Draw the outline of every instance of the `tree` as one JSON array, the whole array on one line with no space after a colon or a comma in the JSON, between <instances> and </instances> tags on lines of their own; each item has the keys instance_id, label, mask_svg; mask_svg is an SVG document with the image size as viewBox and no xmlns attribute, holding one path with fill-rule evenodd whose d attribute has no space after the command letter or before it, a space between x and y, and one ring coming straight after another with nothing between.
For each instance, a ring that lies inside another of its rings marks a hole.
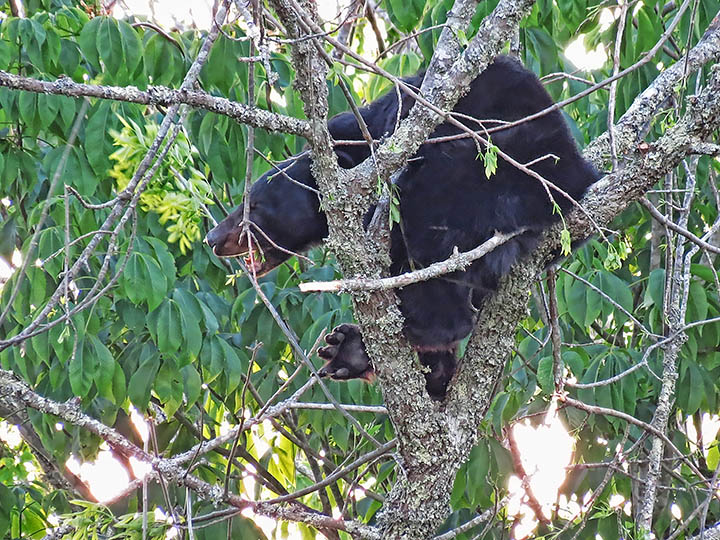
<instances>
[{"instance_id":1,"label":"tree","mask_svg":"<svg viewBox=\"0 0 720 540\"><path fill-rule=\"evenodd\" d=\"M260 517L273 518L276 536L292 525L306 538L502 538L518 521L507 505L508 477L515 473L542 534L564 538L717 538L719 517L717 437L702 435L703 419L718 412L720 361L720 279L717 274L720 95L720 4L716 2L609 4L592 1L416 1L350 2L335 21L320 21L314 1L218 2L210 30L168 30L135 17L113 18L100 3L16 0L8 3L0 28L0 228L0 257L15 270L0 291L0 418L17 427L21 442L0 446L0 534L13 538L160 538L171 532L187 538L264 538ZM431 402L402 330L395 294L372 284L387 270L382 226L365 233L361 219L377 198L390 208L386 182L418 149L477 75L509 43L509 51L541 75L585 148L584 155L606 173L572 212L550 231L532 257L515 267L483 309L445 402ZM328 244L260 279L243 272L242 263L218 259L199 241L214 219L242 198L253 178L308 144L330 227ZM392 136L374 145L375 162L339 170L326 118L402 85L400 77L427 68L420 102ZM576 443L562 497L580 503L541 508L510 426L549 411L561 417ZM378 376L377 385L327 383L314 377L314 352L327 328L354 318L361 324ZM132 475L124 491L104 506L65 464L71 455L90 461L106 447ZM579 34L589 49L603 43L611 53L600 69L580 74L561 52ZM590 236L588 243L541 279L542 270L560 249ZM301 292L298 284L335 279L348 294ZM130 419L135 409L146 419L149 435L143 441ZM146 476L136 471L134 460L151 466ZM628 513L614 504L618 496L631 503Z\"/></svg>"}]
</instances>

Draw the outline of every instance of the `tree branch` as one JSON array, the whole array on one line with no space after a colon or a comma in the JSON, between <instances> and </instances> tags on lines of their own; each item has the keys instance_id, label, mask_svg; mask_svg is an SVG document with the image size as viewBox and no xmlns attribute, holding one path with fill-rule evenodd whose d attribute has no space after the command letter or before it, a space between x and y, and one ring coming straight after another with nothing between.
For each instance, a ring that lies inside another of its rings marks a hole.
<instances>
[{"instance_id":1,"label":"tree branch","mask_svg":"<svg viewBox=\"0 0 720 540\"><path fill-rule=\"evenodd\" d=\"M226 98L213 96L205 92L182 86L179 90L161 86L149 86L143 91L133 86L122 87L94 85L75 82L68 77L63 77L51 82L16 75L0 70L0 87L37 93L75 97L86 97L156 106L169 106L183 104L232 118L238 122L272 131L290 133L304 137L308 137L310 130L308 122L288 116L270 112L254 107L232 101Z\"/></svg>"},{"instance_id":2,"label":"tree branch","mask_svg":"<svg viewBox=\"0 0 720 540\"><path fill-rule=\"evenodd\" d=\"M528 230L523 228L519 230L505 234L499 232L479 246L469 251L460 253L456 252L443 261L437 262L418 270L391 277L376 279L351 279L317 282L302 283L298 286L301 292L335 292L339 293L380 290L385 290L402 287L467 268L473 262L491 252L496 248Z\"/></svg>"}]
</instances>

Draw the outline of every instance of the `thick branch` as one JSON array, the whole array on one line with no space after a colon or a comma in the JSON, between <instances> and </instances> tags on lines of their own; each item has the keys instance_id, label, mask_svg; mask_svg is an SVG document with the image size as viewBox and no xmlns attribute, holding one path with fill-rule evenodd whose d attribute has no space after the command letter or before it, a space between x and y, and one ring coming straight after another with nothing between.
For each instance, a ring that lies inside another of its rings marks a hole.
<instances>
[{"instance_id":1,"label":"thick branch","mask_svg":"<svg viewBox=\"0 0 720 540\"><path fill-rule=\"evenodd\" d=\"M122 87L93 85L75 82L67 76L51 82L16 75L0 70L0 87L37 93L60 95L71 97L87 97L159 106L167 106L183 104L202 109L232 118L238 122L273 131L289 133L307 137L310 131L308 122L288 116L270 112L209 94L205 92L193 90L185 85L178 90L161 86L148 86L147 90L143 91L133 86Z\"/></svg>"},{"instance_id":2,"label":"thick branch","mask_svg":"<svg viewBox=\"0 0 720 540\"><path fill-rule=\"evenodd\" d=\"M392 277L376 279L352 279L321 282L302 283L298 286L301 292L348 292L382 290L405 287L405 286L457 271L466 269L470 264L516 236L523 233L527 229L523 229L505 234L496 232L494 236L479 246L469 251L460 253L456 252L451 255L446 260L431 264L425 268Z\"/></svg>"}]
</instances>

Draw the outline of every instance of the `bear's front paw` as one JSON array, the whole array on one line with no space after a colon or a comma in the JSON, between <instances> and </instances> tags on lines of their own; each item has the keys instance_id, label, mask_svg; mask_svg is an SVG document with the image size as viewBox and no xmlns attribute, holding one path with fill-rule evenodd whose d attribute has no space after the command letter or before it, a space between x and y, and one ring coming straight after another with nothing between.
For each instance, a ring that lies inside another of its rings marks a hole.
<instances>
[{"instance_id":1,"label":"bear's front paw","mask_svg":"<svg viewBox=\"0 0 720 540\"><path fill-rule=\"evenodd\" d=\"M335 380L345 380L359 378L371 381L374 375L372 366L366 352L358 326L353 324L341 324L324 338L328 345L319 349L317 354L327 362L317 373L322 377L329 377Z\"/></svg>"}]
</instances>

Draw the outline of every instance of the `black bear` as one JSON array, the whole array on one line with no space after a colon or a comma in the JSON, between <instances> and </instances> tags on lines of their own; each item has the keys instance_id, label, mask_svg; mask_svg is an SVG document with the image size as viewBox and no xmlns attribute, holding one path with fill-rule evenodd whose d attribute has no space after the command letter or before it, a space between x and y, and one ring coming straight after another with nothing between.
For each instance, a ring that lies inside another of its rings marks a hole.
<instances>
[{"instance_id":1,"label":"black bear","mask_svg":"<svg viewBox=\"0 0 720 540\"><path fill-rule=\"evenodd\" d=\"M442 399L455 368L457 343L471 332L476 314L486 296L498 287L498 280L519 259L535 248L543 230L559 218L544 185L498 156L496 172L488 178L474 142L470 137L424 144L394 182L399 192L401 225L391 228L391 275L395 275L445 260L454 250L467 251L483 243L497 231L506 233L527 230L472 264L467 270L399 288L400 309L405 319L405 334L425 367L426 391L435 399ZM292 255L320 242L329 232L311 171L309 154L287 160L255 182L250 191L250 216L257 241L254 271L259 275L268 272ZM491 133L492 143L519 163L525 164L577 202L598 176L597 171L582 158L561 113L555 110L536 119ZM511 57L499 56L474 82L454 109L455 117L471 129L487 129L520 120L552 105L552 100L536 76ZM356 325L341 325L325 338L329 345L318 352L328 362L319 373L340 380L370 377L372 368ZM391 92L359 110L374 140L394 132L399 110L401 118L406 116L414 100ZM249 252L245 233L240 236L243 213L242 205L208 233L206 240L218 256L243 256ZM329 120L329 130L335 141L363 139L353 113L345 112ZM366 145L337 144L335 150L341 167L352 168L371 154ZM457 127L443 122L434 132L431 138L446 137L462 133ZM570 209L574 202L551 188L552 197L562 212ZM419 88L423 77L419 74L405 82Z\"/></svg>"}]
</instances>

